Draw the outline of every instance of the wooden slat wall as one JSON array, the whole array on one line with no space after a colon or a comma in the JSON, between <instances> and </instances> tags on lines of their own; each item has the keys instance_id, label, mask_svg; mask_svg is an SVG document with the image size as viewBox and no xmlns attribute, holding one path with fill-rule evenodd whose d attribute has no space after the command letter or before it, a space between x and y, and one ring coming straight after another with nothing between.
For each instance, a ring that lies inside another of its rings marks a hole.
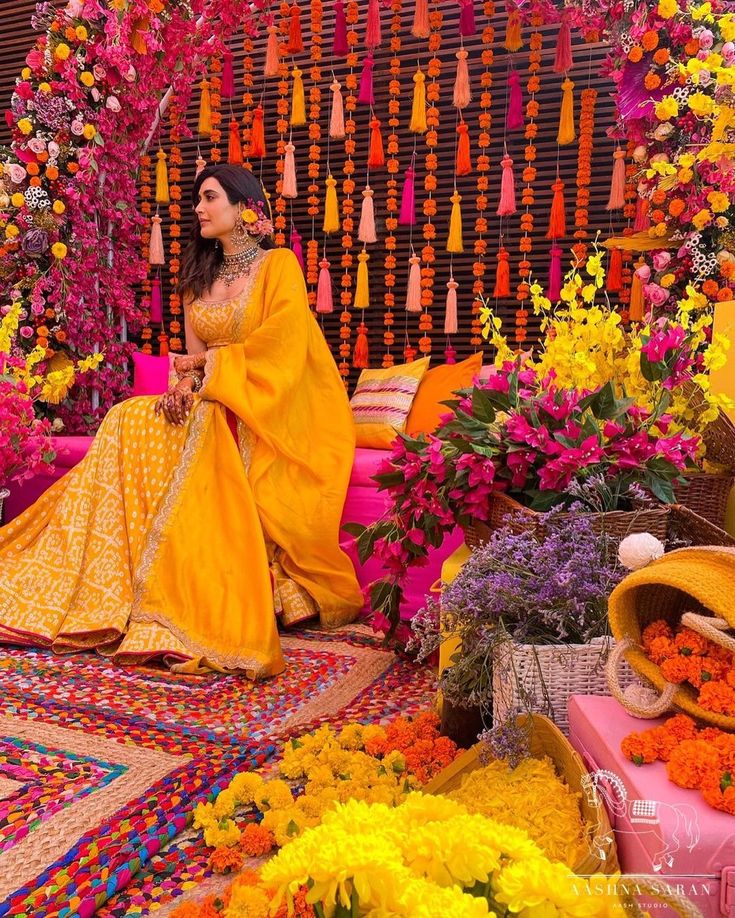
<instances>
[{"instance_id":1,"label":"wooden slat wall","mask_svg":"<svg viewBox=\"0 0 735 918\"><path fill-rule=\"evenodd\" d=\"M565 249L573 243L577 143L558 149L556 144L562 77L552 72L557 26L542 27L544 39L538 123L533 245L533 273L545 284L550 243L544 238L557 166L566 186L568 233ZM443 250L447 235L453 179L455 114L451 101L459 39L459 6L449 2L440 4L444 17L440 57L442 64L438 159L437 226L433 346L434 360L442 360L444 308L450 256ZM580 92L587 84L598 90L590 207L590 232L600 229L604 238L610 229L610 218L604 208L608 197L614 145L605 132L613 120L612 86L600 73L606 47L579 43L574 35L575 112L578 117ZM512 61L520 72L526 102L528 47L511 56L502 46L506 16L501 2L493 22L497 38L494 48L490 199L486 290L493 290L499 223L495 213L499 194L507 72ZM470 329L476 186L476 174L458 179L464 219L465 253L454 258L454 275L459 284L459 333L452 342L460 357L471 354ZM367 315L372 366L379 366L383 355L384 229L387 171L381 170L372 174L379 242L369 247L372 308ZM4 53L0 62L0 101L7 105L14 80L33 39L29 18L35 5L31 0L14 0L11 10L3 10L2 26ZM400 180L410 160L415 135L408 133L413 75L418 60L425 72L429 57L426 42L414 39L410 33L414 5L404 2L401 57L404 63L401 79ZM396 309L394 355L401 362L404 328L413 346L418 344L418 317L403 312L410 247L407 227L398 230ZM323 152L319 182L321 188L325 177L331 78L332 70L344 85L345 61L331 59L333 24L332 3L324 3L322 104L321 123ZM481 32L486 23L481 4L476 2L478 35L464 42L469 52L474 101L464 113L473 141L473 161L477 151L482 41ZM304 250L311 231L311 219L306 212L308 128L295 130L300 197L289 205L289 217L304 238ZM383 123L384 139L388 133L387 119L390 10L383 10L383 47L377 50L375 68L376 114ZM275 80L264 81L268 158L256 166L271 193L275 193ZM369 109L358 104L355 164L355 243L369 140ZM335 284L336 313L323 318L325 334L336 355L339 342L340 233L326 241ZM189 197L197 153L197 138L183 140L183 239L187 236L192 214ZM414 245L419 252L422 245L422 214L425 142L418 137L416 197L419 223L414 230ZM514 292L520 251L518 214L507 221L505 243L511 254L511 285ZM508 149L515 163L519 205L525 140L521 131L507 136ZM308 114L309 70L309 5L302 4L302 22L307 50L297 61L304 73ZM343 142L331 142L330 159L340 196L345 156ZM240 35L229 43L234 56L236 86L242 89L243 53ZM498 305L511 330L516 302L513 297ZM265 39L256 42L255 73L263 71ZM196 91L187 117L189 125L196 126L198 95ZM357 32L362 38L367 2L363 2ZM226 156L228 110L223 118L223 150ZM4 121L0 127L0 143L9 141ZM317 236L321 243L322 213L316 220ZM243 113L239 96L233 109L237 118ZM359 315L355 314L352 322L354 342ZM615 214L615 228L620 228L620 213ZM533 316L528 331L534 333Z\"/></svg>"}]
</instances>

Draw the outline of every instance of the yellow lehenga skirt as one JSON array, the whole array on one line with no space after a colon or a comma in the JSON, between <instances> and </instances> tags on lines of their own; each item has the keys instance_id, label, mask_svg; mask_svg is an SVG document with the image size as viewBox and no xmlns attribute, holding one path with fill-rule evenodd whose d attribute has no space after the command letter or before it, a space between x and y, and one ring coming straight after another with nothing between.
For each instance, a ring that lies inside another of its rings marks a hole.
<instances>
[{"instance_id":1,"label":"yellow lehenga skirt","mask_svg":"<svg viewBox=\"0 0 735 918\"><path fill-rule=\"evenodd\" d=\"M94 648L122 663L158 661L182 671L243 671L253 678L268 677L284 669L275 611L288 624L318 612L324 626L334 627L355 619L363 602L351 563L339 547L339 525L354 453L354 435L349 406L334 361L308 308L301 269L290 250L273 250L259 258L242 293L224 303L193 302L188 315L194 331L208 346L205 382L185 425L176 427L154 412L156 397L132 398L114 407L106 416L85 458L22 514L0 530L0 641L49 647L59 653ZM233 437L227 414L237 422L237 440Z\"/></svg>"}]
</instances>

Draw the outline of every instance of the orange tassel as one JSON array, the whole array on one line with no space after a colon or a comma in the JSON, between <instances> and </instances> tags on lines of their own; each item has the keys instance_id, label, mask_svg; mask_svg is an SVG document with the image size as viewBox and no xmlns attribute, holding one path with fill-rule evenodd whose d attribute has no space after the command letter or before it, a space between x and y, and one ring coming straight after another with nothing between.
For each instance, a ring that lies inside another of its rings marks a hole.
<instances>
[{"instance_id":1,"label":"orange tassel","mask_svg":"<svg viewBox=\"0 0 735 918\"><path fill-rule=\"evenodd\" d=\"M470 146L469 133L469 126L463 121L457 125L458 142L457 146L456 167L456 175L461 176L470 174L472 170Z\"/></svg>"},{"instance_id":2,"label":"orange tassel","mask_svg":"<svg viewBox=\"0 0 735 918\"><path fill-rule=\"evenodd\" d=\"M262 158L266 156L264 122L264 112L262 106L259 105L255 110L251 130L251 135L250 146L248 152L248 157L258 158Z\"/></svg>"},{"instance_id":3,"label":"orange tassel","mask_svg":"<svg viewBox=\"0 0 735 918\"><path fill-rule=\"evenodd\" d=\"M269 35L267 44L264 74L267 77L271 77L278 76L280 71L280 62L279 47L277 35L277 26L269 26L268 31Z\"/></svg>"},{"instance_id":4,"label":"orange tassel","mask_svg":"<svg viewBox=\"0 0 735 918\"><path fill-rule=\"evenodd\" d=\"M412 34L417 38L424 39L430 37L430 25L428 5L428 0L414 0L415 6L414 18L412 28Z\"/></svg>"},{"instance_id":5,"label":"orange tassel","mask_svg":"<svg viewBox=\"0 0 735 918\"><path fill-rule=\"evenodd\" d=\"M243 163L242 149L238 122L233 118L229 123L228 161L228 163L238 165Z\"/></svg>"},{"instance_id":6,"label":"orange tassel","mask_svg":"<svg viewBox=\"0 0 735 918\"><path fill-rule=\"evenodd\" d=\"M610 256L609 265L606 278L606 288L608 292L613 293L621 292L622 286L622 251L618 248L613 248L610 252Z\"/></svg>"},{"instance_id":7,"label":"orange tassel","mask_svg":"<svg viewBox=\"0 0 735 918\"><path fill-rule=\"evenodd\" d=\"M633 322L639 322L643 320L644 312L643 283L636 270L634 271L631 286L629 308L629 319ZM636 265L636 269L645 265L645 260L641 257Z\"/></svg>"},{"instance_id":8,"label":"orange tassel","mask_svg":"<svg viewBox=\"0 0 735 918\"><path fill-rule=\"evenodd\" d=\"M364 323L360 323L358 327L358 333L353 353L353 368L364 369L369 367L369 347L367 335L367 327Z\"/></svg>"},{"instance_id":9,"label":"orange tassel","mask_svg":"<svg viewBox=\"0 0 735 918\"><path fill-rule=\"evenodd\" d=\"M300 18L300 11L298 6L295 2L290 9L290 20L288 50L289 54L295 54L303 52L304 48Z\"/></svg>"},{"instance_id":10,"label":"orange tassel","mask_svg":"<svg viewBox=\"0 0 735 918\"><path fill-rule=\"evenodd\" d=\"M380 128L382 123L377 119L373 118L370 122L371 134L368 161L368 167L372 169L381 167L385 165L384 145Z\"/></svg>"},{"instance_id":11,"label":"orange tassel","mask_svg":"<svg viewBox=\"0 0 735 918\"><path fill-rule=\"evenodd\" d=\"M419 256L413 254L409 259L410 268L407 289L407 295L405 308L407 312L418 313L422 311L421 298L421 281L420 260Z\"/></svg>"},{"instance_id":12,"label":"orange tassel","mask_svg":"<svg viewBox=\"0 0 735 918\"><path fill-rule=\"evenodd\" d=\"M625 164L625 151L619 149L614 152L614 163L611 182L610 196L606 206L606 210L622 209L625 204L625 175L626 171Z\"/></svg>"},{"instance_id":13,"label":"orange tassel","mask_svg":"<svg viewBox=\"0 0 735 918\"><path fill-rule=\"evenodd\" d=\"M282 192L283 197L291 199L298 197L297 187L295 163L295 147L293 143L289 142L285 145L284 168L284 172Z\"/></svg>"},{"instance_id":14,"label":"orange tassel","mask_svg":"<svg viewBox=\"0 0 735 918\"><path fill-rule=\"evenodd\" d=\"M467 59L469 54L463 47L455 54L458 62L453 94L453 104L455 108L462 109L466 107L470 104L472 97L469 79L469 72Z\"/></svg>"},{"instance_id":15,"label":"orange tassel","mask_svg":"<svg viewBox=\"0 0 735 918\"><path fill-rule=\"evenodd\" d=\"M518 10L512 9L508 14L504 44L504 47L511 52L515 52L521 49L523 45L521 30L521 18Z\"/></svg>"},{"instance_id":16,"label":"orange tassel","mask_svg":"<svg viewBox=\"0 0 735 918\"><path fill-rule=\"evenodd\" d=\"M564 183L558 179L551 186L554 192L550 214L549 227L546 236L547 239L558 239L563 238L566 234L566 226L565 205L563 192L564 188Z\"/></svg>"},{"instance_id":17,"label":"orange tassel","mask_svg":"<svg viewBox=\"0 0 735 918\"><path fill-rule=\"evenodd\" d=\"M494 291L493 295L497 298L501 298L510 296L510 281L509 254L505 248L501 248L497 255L498 263L496 271L496 275Z\"/></svg>"}]
</instances>

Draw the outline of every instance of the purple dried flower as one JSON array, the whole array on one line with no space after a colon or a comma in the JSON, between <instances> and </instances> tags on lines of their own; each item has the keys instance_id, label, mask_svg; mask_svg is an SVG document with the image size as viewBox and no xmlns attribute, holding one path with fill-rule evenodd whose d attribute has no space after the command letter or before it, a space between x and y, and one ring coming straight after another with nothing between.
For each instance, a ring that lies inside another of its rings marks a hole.
<instances>
[{"instance_id":1,"label":"purple dried flower","mask_svg":"<svg viewBox=\"0 0 735 918\"><path fill-rule=\"evenodd\" d=\"M34 228L27 231L22 238L21 242L21 246L24 252L33 257L41 256L47 252L49 248L49 242L47 232L41 229Z\"/></svg>"},{"instance_id":2,"label":"purple dried flower","mask_svg":"<svg viewBox=\"0 0 735 918\"><path fill-rule=\"evenodd\" d=\"M44 93L39 91L34 94L34 101L37 120L48 126L51 130L56 131L60 130L65 127L68 119L68 111L64 98L50 93Z\"/></svg>"},{"instance_id":3,"label":"purple dried flower","mask_svg":"<svg viewBox=\"0 0 735 918\"><path fill-rule=\"evenodd\" d=\"M520 762L530 754L530 739L528 729L520 725L514 720L510 720L480 734L478 739L481 744L480 759L483 765L494 759L505 760L511 769L515 768Z\"/></svg>"}]
</instances>

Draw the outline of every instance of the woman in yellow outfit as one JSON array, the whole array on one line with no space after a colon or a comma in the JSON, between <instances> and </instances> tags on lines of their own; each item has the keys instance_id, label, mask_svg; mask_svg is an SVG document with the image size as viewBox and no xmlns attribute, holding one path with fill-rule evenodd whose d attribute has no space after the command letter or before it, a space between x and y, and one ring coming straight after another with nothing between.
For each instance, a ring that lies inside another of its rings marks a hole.
<instances>
[{"instance_id":1,"label":"woman in yellow outfit","mask_svg":"<svg viewBox=\"0 0 735 918\"><path fill-rule=\"evenodd\" d=\"M331 354L309 309L301 268L290 250L274 249L262 183L242 167L213 166L200 173L193 190L197 221L182 263L181 288L184 297L188 355L175 360L178 382L164 396L132 398L114 407L104 419L85 459L0 533L0 641L45 646L62 653L93 647L122 663L158 660L179 671L243 671L253 678L272 676L284 668L275 613L287 624L318 614L324 626L335 627L355 619L363 602L351 563L338 546L339 524L354 454L354 435L348 400Z\"/></svg>"}]
</instances>

